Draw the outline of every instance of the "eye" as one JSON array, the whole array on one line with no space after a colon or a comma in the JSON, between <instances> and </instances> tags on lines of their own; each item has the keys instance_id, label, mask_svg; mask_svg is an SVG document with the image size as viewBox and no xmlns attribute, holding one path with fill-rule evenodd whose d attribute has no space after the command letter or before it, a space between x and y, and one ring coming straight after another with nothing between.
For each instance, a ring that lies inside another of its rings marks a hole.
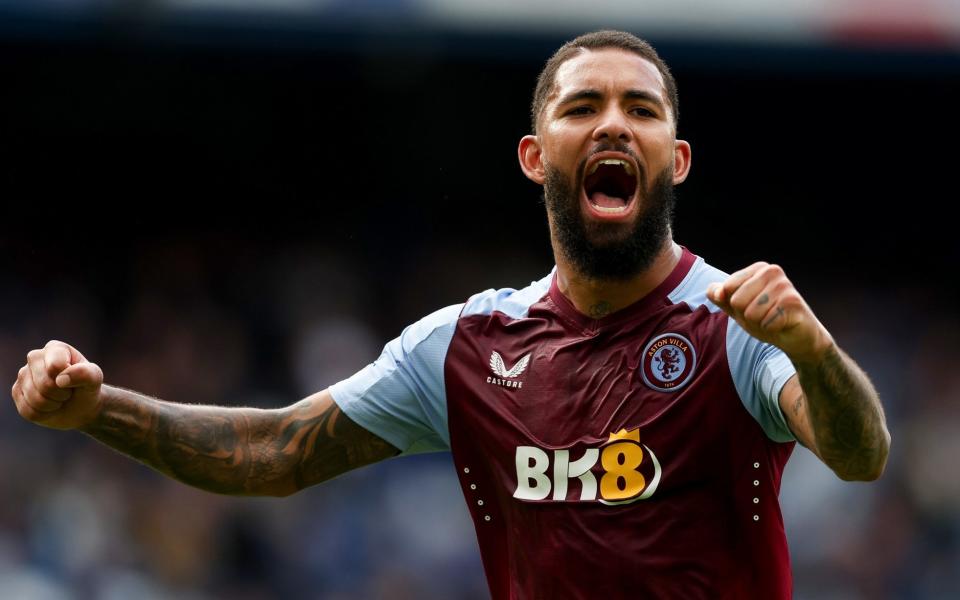
<instances>
[{"instance_id":1,"label":"eye","mask_svg":"<svg viewBox=\"0 0 960 600\"><path fill-rule=\"evenodd\" d=\"M593 108L588 105L580 105L572 108L565 113L567 115L584 115L593 113Z\"/></svg>"},{"instance_id":2,"label":"eye","mask_svg":"<svg viewBox=\"0 0 960 600\"><path fill-rule=\"evenodd\" d=\"M630 109L630 113L638 116L645 117L656 117L656 113L645 107L639 106Z\"/></svg>"}]
</instances>

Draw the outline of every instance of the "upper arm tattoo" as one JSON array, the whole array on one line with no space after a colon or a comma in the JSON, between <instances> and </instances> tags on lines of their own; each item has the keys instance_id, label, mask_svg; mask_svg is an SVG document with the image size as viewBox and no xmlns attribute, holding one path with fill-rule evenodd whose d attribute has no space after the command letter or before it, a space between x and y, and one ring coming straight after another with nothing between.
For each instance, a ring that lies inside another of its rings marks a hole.
<instances>
[{"instance_id":1,"label":"upper arm tattoo","mask_svg":"<svg viewBox=\"0 0 960 600\"><path fill-rule=\"evenodd\" d=\"M397 455L400 450L352 421L333 400L331 395L325 391L310 397L291 407L285 431L291 432L291 442L296 438L294 451L297 458L294 475L297 490L324 481L347 471Z\"/></svg>"},{"instance_id":2,"label":"upper arm tattoo","mask_svg":"<svg viewBox=\"0 0 960 600\"><path fill-rule=\"evenodd\" d=\"M798 376L794 374L781 389L779 403L789 428L800 444L806 447L819 456L815 442L815 438L811 426L808 411L808 402L799 382Z\"/></svg>"}]
</instances>

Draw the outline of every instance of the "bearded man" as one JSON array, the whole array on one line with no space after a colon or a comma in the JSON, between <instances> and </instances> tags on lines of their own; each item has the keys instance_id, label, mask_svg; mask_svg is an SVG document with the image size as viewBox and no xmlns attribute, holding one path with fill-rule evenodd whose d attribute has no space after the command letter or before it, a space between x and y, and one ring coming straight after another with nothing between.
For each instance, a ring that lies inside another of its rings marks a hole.
<instances>
[{"instance_id":1,"label":"bearded man","mask_svg":"<svg viewBox=\"0 0 960 600\"><path fill-rule=\"evenodd\" d=\"M80 430L182 482L219 493L285 496L354 468L400 454L450 450L473 519L492 596L497 599L558 598L791 598L792 582L778 495L782 470L797 440L845 480L875 480L885 468L890 441L880 401L866 376L839 347L779 267L760 261L728 276L672 240L673 187L686 179L691 165L691 145L677 138L678 97L673 76L649 44L627 33L604 31L583 35L560 48L541 72L532 103L533 133L521 139L517 155L525 176L542 186L556 265L551 273L521 289L488 290L419 320L386 346L380 357L355 375L286 408L267 410L174 404L104 384L103 371L70 345L56 341L29 353L11 393L21 416L48 427Z\"/></svg>"}]
</instances>

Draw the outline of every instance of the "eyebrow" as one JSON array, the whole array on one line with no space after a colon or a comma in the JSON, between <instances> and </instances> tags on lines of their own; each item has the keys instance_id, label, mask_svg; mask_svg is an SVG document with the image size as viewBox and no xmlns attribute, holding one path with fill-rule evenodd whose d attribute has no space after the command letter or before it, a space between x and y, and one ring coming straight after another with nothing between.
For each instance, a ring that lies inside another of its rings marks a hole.
<instances>
[{"instance_id":1,"label":"eyebrow","mask_svg":"<svg viewBox=\"0 0 960 600\"><path fill-rule=\"evenodd\" d=\"M560 99L557 106L561 106L581 100L592 100L597 101L603 99L604 94L596 89L587 88L573 91L569 93ZM665 109L663 102L659 96L643 90L637 89L630 89L623 93L624 98L630 100L640 100L650 102L662 110Z\"/></svg>"}]
</instances>

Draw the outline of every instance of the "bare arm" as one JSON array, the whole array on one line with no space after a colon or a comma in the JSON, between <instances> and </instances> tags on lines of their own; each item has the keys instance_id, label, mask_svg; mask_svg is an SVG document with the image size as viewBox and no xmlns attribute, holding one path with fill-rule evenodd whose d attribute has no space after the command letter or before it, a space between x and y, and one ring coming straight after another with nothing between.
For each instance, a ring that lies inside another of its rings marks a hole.
<instances>
[{"instance_id":1,"label":"bare arm","mask_svg":"<svg viewBox=\"0 0 960 600\"><path fill-rule=\"evenodd\" d=\"M190 405L165 402L124 389L103 385L103 374L98 366L86 360L77 350L62 342L51 341L42 349L31 351L11 390L18 411L25 419L55 429L77 429L169 476L196 487L223 494L284 496L356 468L396 455L399 451L377 436L360 427L341 412L328 391L319 392L291 406L272 410Z\"/></svg>"},{"instance_id":2,"label":"bare arm","mask_svg":"<svg viewBox=\"0 0 960 600\"><path fill-rule=\"evenodd\" d=\"M810 449L842 479L868 481L877 479L882 473L889 451L890 435L886 428L885 417L878 395L864 372L839 347L833 346L819 360L812 362L793 362L799 372L784 385L780 398L780 405L790 427L800 442Z\"/></svg>"},{"instance_id":3,"label":"bare arm","mask_svg":"<svg viewBox=\"0 0 960 600\"><path fill-rule=\"evenodd\" d=\"M839 347L779 267L765 263L756 263L730 276L727 281L710 288L708 296L755 338L776 345L784 351L797 369L797 375L789 380L781 392L779 402L788 424L798 439L844 480L876 480L882 473L889 453L890 437L879 397L866 375Z\"/></svg>"},{"instance_id":4,"label":"bare arm","mask_svg":"<svg viewBox=\"0 0 960 600\"><path fill-rule=\"evenodd\" d=\"M285 496L353 469L396 455L400 451L350 420L336 404L328 391L319 392L287 408L270 410L172 404L115 387L103 386L100 412L82 431L117 450L133 457L167 475L187 484L210 491L225 494Z\"/></svg>"}]
</instances>

